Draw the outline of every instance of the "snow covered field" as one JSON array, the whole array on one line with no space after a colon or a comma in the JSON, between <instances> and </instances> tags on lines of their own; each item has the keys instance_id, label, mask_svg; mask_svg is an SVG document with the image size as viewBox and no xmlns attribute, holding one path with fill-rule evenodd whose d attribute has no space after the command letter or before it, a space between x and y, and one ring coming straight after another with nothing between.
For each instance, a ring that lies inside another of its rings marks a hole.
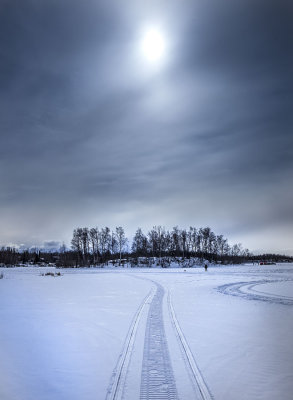
<instances>
[{"instance_id":1,"label":"snow covered field","mask_svg":"<svg viewBox=\"0 0 293 400\"><path fill-rule=\"evenodd\" d=\"M62 276L40 276L50 268L26 268L0 269L4 276L0 281L0 400L75 400L124 399L129 400L168 399L269 400L291 400L293 391L293 263L273 266L245 266L209 267L207 272L201 268L185 269L75 269L61 270Z\"/></svg>"}]
</instances>

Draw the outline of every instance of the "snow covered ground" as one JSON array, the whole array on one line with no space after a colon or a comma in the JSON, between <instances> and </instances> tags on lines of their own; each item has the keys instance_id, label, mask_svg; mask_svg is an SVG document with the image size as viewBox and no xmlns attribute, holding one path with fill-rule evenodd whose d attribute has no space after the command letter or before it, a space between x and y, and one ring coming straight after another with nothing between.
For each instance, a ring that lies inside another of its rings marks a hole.
<instances>
[{"instance_id":1,"label":"snow covered ground","mask_svg":"<svg viewBox=\"0 0 293 400\"><path fill-rule=\"evenodd\" d=\"M245 266L209 267L208 272L200 268L185 269L75 269L61 270L62 276L42 276L49 268L22 268L0 269L4 276L0 281L0 400L75 400L124 399L128 400L161 399L187 399L264 400L293 399L293 263L273 266Z\"/></svg>"}]
</instances>

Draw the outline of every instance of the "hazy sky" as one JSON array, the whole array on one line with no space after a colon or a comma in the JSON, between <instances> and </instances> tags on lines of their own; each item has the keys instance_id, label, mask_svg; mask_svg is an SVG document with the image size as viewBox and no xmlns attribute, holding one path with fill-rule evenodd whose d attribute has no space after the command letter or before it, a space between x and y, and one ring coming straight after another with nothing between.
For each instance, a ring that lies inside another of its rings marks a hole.
<instances>
[{"instance_id":1,"label":"hazy sky","mask_svg":"<svg viewBox=\"0 0 293 400\"><path fill-rule=\"evenodd\" d=\"M130 236L139 225L145 230L159 224L167 227L209 226L218 234L224 234L231 243L240 242L251 250L293 254L293 82L293 4L291 0L193 0L162 1L116 0L0 0L0 136L0 244L38 245L55 240L69 244L73 229L78 226L124 226ZM165 50L157 60L150 60L144 52L144 34L154 28L161 34Z\"/></svg>"}]
</instances>

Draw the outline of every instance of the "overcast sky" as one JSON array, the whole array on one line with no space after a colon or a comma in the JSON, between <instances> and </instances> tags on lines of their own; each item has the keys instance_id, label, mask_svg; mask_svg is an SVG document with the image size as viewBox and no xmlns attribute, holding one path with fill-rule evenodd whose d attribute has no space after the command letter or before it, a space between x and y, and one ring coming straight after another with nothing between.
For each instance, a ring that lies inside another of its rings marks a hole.
<instances>
[{"instance_id":1,"label":"overcast sky","mask_svg":"<svg viewBox=\"0 0 293 400\"><path fill-rule=\"evenodd\" d=\"M240 242L251 250L293 254L293 94L292 74L293 68L293 3L289 0L197 0L191 1L85 0L0 0L0 184L0 244L37 245L52 241L70 243L73 229L79 226L124 226L129 237L139 225L145 230L159 224L167 227L209 226L218 234L224 234L231 243ZM155 28L161 33L166 49L155 63L146 57L142 43L145 31Z\"/></svg>"}]
</instances>

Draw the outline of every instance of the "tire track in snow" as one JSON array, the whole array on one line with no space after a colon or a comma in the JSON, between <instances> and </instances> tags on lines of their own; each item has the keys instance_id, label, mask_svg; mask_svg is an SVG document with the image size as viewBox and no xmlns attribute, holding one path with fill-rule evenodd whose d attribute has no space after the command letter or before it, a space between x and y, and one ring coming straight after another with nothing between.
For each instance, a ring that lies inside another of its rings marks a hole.
<instances>
[{"instance_id":1,"label":"tire track in snow","mask_svg":"<svg viewBox=\"0 0 293 400\"><path fill-rule=\"evenodd\" d=\"M248 300L255 300L284 305L293 305L293 298L286 296L272 294L255 289L255 287L263 284L272 283L282 282L286 282L289 280L260 280L262 281L241 282L226 284L218 287L217 290L221 293L238 297L244 298Z\"/></svg>"},{"instance_id":2,"label":"tire track in snow","mask_svg":"<svg viewBox=\"0 0 293 400\"><path fill-rule=\"evenodd\" d=\"M154 295L155 291L153 288L145 298L138 309L134 317L125 340L124 345L116 366L111 378L111 382L107 393L106 400L119 400L123 398L123 393L127 375L128 367L130 362L131 356L133 349L138 326L144 309L146 305L151 299Z\"/></svg>"},{"instance_id":3,"label":"tire track in snow","mask_svg":"<svg viewBox=\"0 0 293 400\"><path fill-rule=\"evenodd\" d=\"M178 396L174 377L170 359L163 321L163 314L162 305L164 294L164 290L162 286L156 282L152 281L157 286L157 290L150 306L146 327L144 349L141 381L140 400L166 400L177 400Z\"/></svg>"},{"instance_id":4,"label":"tire track in snow","mask_svg":"<svg viewBox=\"0 0 293 400\"><path fill-rule=\"evenodd\" d=\"M196 398L200 398L202 400L212 400L213 397L202 375L200 370L195 361L192 353L190 349L183 333L178 322L172 303L170 290L168 292L168 304L169 312L179 345L188 370L189 370L189 375L192 380L192 385L195 391Z\"/></svg>"}]
</instances>

